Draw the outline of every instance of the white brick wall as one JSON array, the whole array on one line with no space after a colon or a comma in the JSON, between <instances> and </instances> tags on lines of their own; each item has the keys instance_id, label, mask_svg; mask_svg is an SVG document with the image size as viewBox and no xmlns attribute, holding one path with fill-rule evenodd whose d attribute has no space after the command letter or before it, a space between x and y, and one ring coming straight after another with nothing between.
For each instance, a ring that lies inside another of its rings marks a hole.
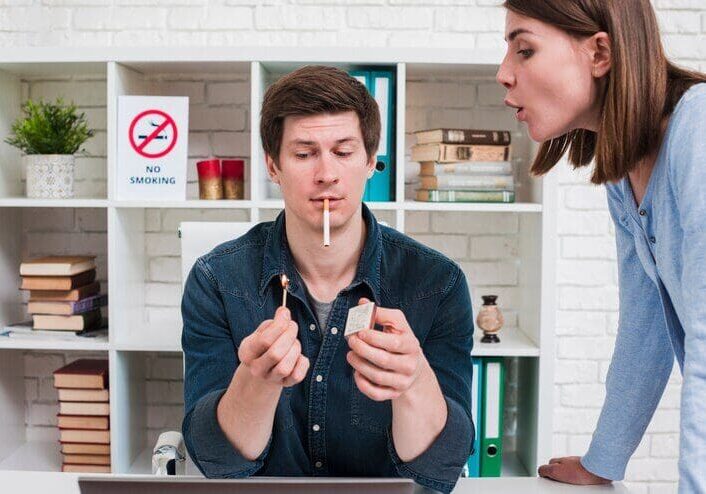
<instances>
[{"instance_id":1,"label":"white brick wall","mask_svg":"<svg viewBox=\"0 0 706 494\"><path fill-rule=\"evenodd\" d=\"M85 46L234 46L241 45L276 46L404 46L484 48L502 46L503 15L494 0L224 0L17 0L0 5L0 42L4 47L34 45ZM617 326L615 272L610 266L616 255L602 191L587 185L586 174L560 170L558 292L554 454L582 454L597 418L600 396ZM649 431L629 467L628 478L636 492L653 493L674 492L676 473L679 376L675 374ZM702 0L654 0L668 54L684 64L706 71L706 2ZM223 128L196 130L191 135L190 157L233 153L232 149L244 149L246 155L248 117L242 111L248 103L235 99L226 110L214 110L213 118L222 120ZM456 257L472 264L468 269L480 269L474 263L496 264L513 257L516 247L515 231L482 231L456 237L448 233ZM175 263L173 250L159 248L152 239L153 257L147 281L148 299L172 308L178 303L177 281L162 271ZM105 133L88 146L92 156L79 164L79 190L84 195L104 194L104 172L91 173L105 167ZM440 115L463 124L475 117L484 122L488 112L475 107L471 118L467 109L451 107L428 113L408 108L407 128L414 131ZM236 87L210 85L206 80L178 88L203 97L206 106L228 105L228 96L243 93L237 86L241 81L227 81ZM452 84L435 93L455 96L442 102L433 99L434 87L430 92L410 86L410 90L433 95L422 106L446 106L448 101L487 101L486 92L497 91L490 80L487 86L479 86L471 96L462 85ZM72 81L68 86L77 87L92 122L105 123L105 103L94 88L105 83ZM407 229L424 238L448 221L420 213L407 217ZM175 217L148 210L146 214L146 229L159 236L173 234ZM81 227L87 232L96 228L92 220L77 216L72 219L58 217L59 232ZM161 390L155 394L166 399L157 405L169 408L174 384L148 384ZM47 385L28 376L27 396L37 396ZM49 220L37 239L43 241L59 240L51 230L54 223ZM30 84L28 91L56 91L52 83ZM512 286L499 289L506 304L512 305ZM42 421L41 407L30 418ZM511 267L493 267L506 276ZM205 114L194 108L196 116Z\"/></svg>"}]
</instances>

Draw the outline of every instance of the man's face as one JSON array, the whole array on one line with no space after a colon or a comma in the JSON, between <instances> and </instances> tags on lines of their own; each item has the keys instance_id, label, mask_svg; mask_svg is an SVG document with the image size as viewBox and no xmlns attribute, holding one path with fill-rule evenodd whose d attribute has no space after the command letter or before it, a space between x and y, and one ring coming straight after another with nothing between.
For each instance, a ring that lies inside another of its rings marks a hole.
<instances>
[{"instance_id":1,"label":"man's face","mask_svg":"<svg viewBox=\"0 0 706 494\"><path fill-rule=\"evenodd\" d=\"M330 205L330 225L333 232L347 224L359 210L368 174L374 169L375 157L367 158L358 116L354 111L340 113L305 116L291 116L285 118L278 168L270 156L266 156L268 171L274 182L280 185L287 214L295 216L300 224L309 226L311 230L321 230L323 226L323 200L328 198Z\"/></svg>"}]
</instances>

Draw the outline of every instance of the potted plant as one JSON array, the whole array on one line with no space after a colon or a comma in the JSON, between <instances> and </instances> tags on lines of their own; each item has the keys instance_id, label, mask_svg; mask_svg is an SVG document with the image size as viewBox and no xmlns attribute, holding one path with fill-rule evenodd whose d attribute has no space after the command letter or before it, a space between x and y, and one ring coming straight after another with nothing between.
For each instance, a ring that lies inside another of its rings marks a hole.
<instances>
[{"instance_id":1,"label":"potted plant","mask_svg":"<svg viewBox=\"0 0 706 494\"><path fill-rule=\"evenodd\" d=\"M33 198L68 198L73 197L75 154L86 140L94 135L94 130L88 128L84 112L79 114L74 104L66 104L59 97L55 103L35 102L28 99L22 106L23 116L18 118L12 126L12 135L5 139L6 143L18 148L25 153L26 175L27 179L26 196ZM79 152L85 153L85 149Z\"/></svg>"}]
</instances>

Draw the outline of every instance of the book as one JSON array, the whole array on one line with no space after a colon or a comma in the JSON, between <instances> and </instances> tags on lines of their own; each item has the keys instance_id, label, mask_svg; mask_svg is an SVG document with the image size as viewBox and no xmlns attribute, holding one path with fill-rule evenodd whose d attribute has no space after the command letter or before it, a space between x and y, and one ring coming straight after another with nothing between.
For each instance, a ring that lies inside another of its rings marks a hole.
<instances>
[{"instance_id":1,"label":"book","mask_svg":"<svg viewBox=\"0 0 706 494\"><path fill-rule=\"evenodd\" d=\"M511 141L511 135L509 131L497 130L450 129L443 128L419 131L414 133L417 140L417 144L434 143L468 144L489 145L510 145Z\"/></svg>"},{"instance_id":2,"label":"book","mask_svg":"<svg viewBox=\"0 0 706 494\"><path fill-rule=\"evenodd\" d=\"M95 269L95 256L46 256L22 262L20 266L20 275L25 276L71 276L91 269Z\"/></svg>"},{"instance_id":3,"label":"book","mask_svg":"<svg viewBox=\"0 0 706 494\"><path fill-rule=\"evenodd\" d=\"M70 290L84 286L93 283L96 277L96 270L93 269L70 276L22 276L20 290Z\"/></svg>"},{"instance_id":4,"label":"book","mask_svg":"<svg viewBox=\"0 0 706 494\"><path fill-rule=\"evenodd\" d=\"M88 444L84 443L62 442L61 445L61 452L64 454L85 454L110 455L110 444Z\"/></svg>"},{"instance_id":5,"label":"book","mask_svg":"<svg viewBox=\"0 0 706 494\"><path fill-rule=\"evenodd\" d=\"M59 429L60 437L61 442L81 443L104 444L110 444L110 431L94 430L66 429Z\"/></svg>"},{"instance_id":6,"label":"book","mask_svg":"<svg viewBox=\"0 0 706 494\"><path fill-rule=\"evenodd\" d=\"M510 157L510 146L479 145L437 144L422 144L412 146L411 159L414 161L423 162L427 161L446 162L469 161L507 161Z\"/></svg>"},{"instance_id":7,"label":"book","mask_svg":"<svg viewBox=\"0 0 706 494\"><path fill-rule=\"evenodd\" d=\"M59 413L62 415L101 416L106 417L110 415L110 403L72 402L61 401L59 404Z\"/></svg>"},{"instance_id":8,"label":"book","mask_svg":"<svg viewBox=\"0 0 706 494\"><path fill-rule=\"evenodd\" d=\"M422 189L466 190L514 190L514 179L512 175L478 175L474 176L462 175L438 175L436 176L420 176L420 184Z\"/></svg>"},{"instance_id":9,"label":"book","mask_svg":"<svg viewBox=\"0 0 706 494\"><path fill-rule=\"evenodd\" d=\"M109 390L105 389L101 390L83 389L71 389L66 388L62 389L58 389L58 397L59 401L78 402L109 402Z\"/></svg>"},{"instance_id":10,"label":"book","mask_svg":"<svg viewBox=\"0 0 706 494\"><path fill-rule=\"evenodd\" d=\"M62 472L68 472L91 473L111 473L111 467L107 465L95 465L73 464L64 463L62 466Z\"/></svg>"},{"instance_id":11,"label":"book","mask_svg":"<svg viewBox=\"0 0 706 494\"><path fill-rule=\"evenodd\" d=\"M64 462L67 464L90 465L110 465L110 455L102 455L80 454L64 454Z\"/></svg>"},{"instance_id":12,"label":"book","mask_svg":"<svg viewBox=\"0 0 706 494\"><path fill-rule=\"evenodd\" d=\"M476 191L468 190L434 190L418 189L416 197L416 201L433 202L474 202L497 203L512 203L515 199L515 193L511 191L502 191L498 190L492 191L484 191L480 190Z\"/></svg>"},{"instance_id":13,"label":"book","mask_svg":"<svg viewBox=\"0 0 706 494\"><path fill-rule=\"evenodd\" d=\"M451 174L462 175L511 175L513 172L512 162L508 161L474 162L439 163L431 161L431 162L420 162L419 175L424 176L451 175Z\"/></svg>"},{"instance_id":14,"label":"book","mask_svg":"<svg viewBox=\"0 0 706 494\"><path fill-rule=\"evenodd\" d=\"M30 297L29 302L42 301L78 301L99 293L100 291L100 282L96 281L88 285L70 290L30 290Z\"/></svg>"},{"instance_id":15,"label":"book","mask_svg":"<svg viewBox=\"0 0 706 494\"><path fill-rule=\"evenodd\" d=\"M109 430L109 416L89 416L67 415L63 415L59 414L57 418L59 429L77 429L100 430Z\"/></svg>"},{"instance_id":16,"label":"book","mask_svg":"<svg viewBox=\"0 0 706 494\"><path fill-rule=\"evenodd\" d=\"M97 308L107 306L108 299L107 294L97 294L78 301L30 301L27 306L27 312L31 314L75 315L84 313Z\"/></svg>"},{"instance_id":17,"label":"book","mask_svg":"<svg viewBox=\"0 0 706 494\"><path fill-rule=\"evenodd\" d=\"M79 359L53 372L54 386L58 388L104 389L108 387L108 359Z\"/></svg>"},{"instance_id":18,"label":"book","mask_svg":"<svg viewBox=\"0 0 706 494\"><path fill-rule=\"evenodd\" d=\"M70 316L58 315L33 314L33 328L40 330L59 330L82 331L99 326L102 320L100 309L96 309L85 313Z\"/></svg>"}]
</instances>

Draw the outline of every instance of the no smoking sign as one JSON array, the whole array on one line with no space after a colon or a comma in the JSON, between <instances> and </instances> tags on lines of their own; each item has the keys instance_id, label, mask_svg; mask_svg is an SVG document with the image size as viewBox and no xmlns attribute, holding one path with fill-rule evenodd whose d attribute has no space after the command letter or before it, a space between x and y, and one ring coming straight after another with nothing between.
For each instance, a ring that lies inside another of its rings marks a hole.
<instances>
[{"instance_id":1,"label":"no smoking sign","mask_svg":"<svg viewBox=\"0 0 706 494\"><path fill-rule=\"evenodd\" d=\"M116 193L118 199L143 200L185 200L186 182L188 120L188 97L120 96L118 104L118 181Z\"/></svg>"}]
</instances>

